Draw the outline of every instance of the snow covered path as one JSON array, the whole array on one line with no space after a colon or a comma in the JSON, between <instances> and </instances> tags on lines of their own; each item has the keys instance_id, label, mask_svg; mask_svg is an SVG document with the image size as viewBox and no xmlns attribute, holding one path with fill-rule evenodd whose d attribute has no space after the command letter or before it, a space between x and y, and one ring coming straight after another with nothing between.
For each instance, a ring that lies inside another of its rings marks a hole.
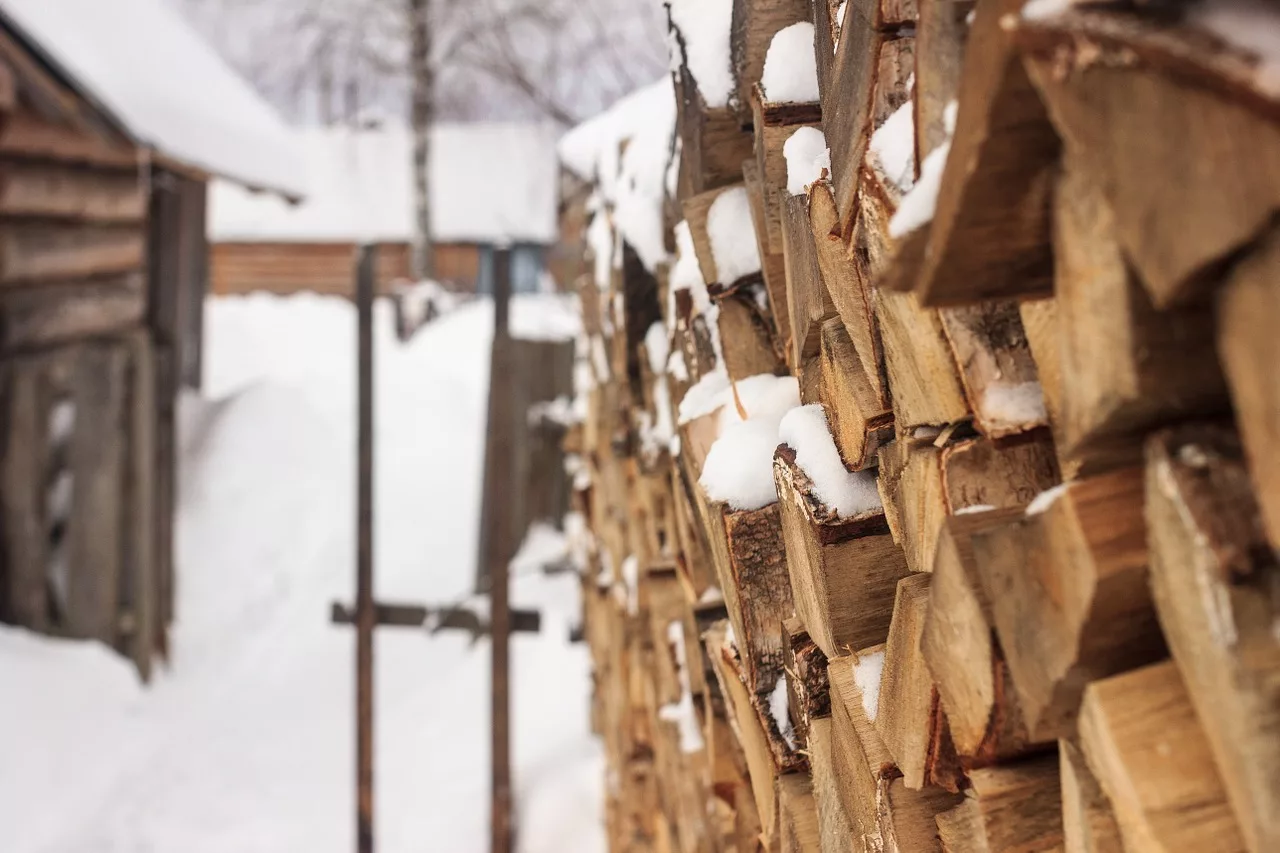
<instances>
[{"instance_id":1,"label":"snow covered path","mask_svg":"<svg viewBox=\"0 0 1280 853\"><path fill-rule=\"evenodd\" d=\"M182 493L178 534L179 610L173 666L148 690L140 690L128 665L91 644L55 642L11 630L0 631L0 820L10 853L303 853L350 850L352 842L353 636L328 624L329 603L352 598L354 311L337 299L256 297L213 301L209 307L207 400L184 400ZM464 597L472 584L491 321L487 304L469 306L427 328L407 347L394 342L385 305L378 314L378 595L387 599L441 602ZM378 828L382 851L483 851L487 842L487 646L461 637L385 628L377 638ZM544 608L544 633L515 641L515 752L524 851L602 851L600 814L602 763L587 722L588 662L585 649L566 645L567 627L577 609L575 579L523 573L512 599ZM573 333L573 311L561 301L546 297L518 300L512 320L517 332Z\"/></svg>"}]
</instances>

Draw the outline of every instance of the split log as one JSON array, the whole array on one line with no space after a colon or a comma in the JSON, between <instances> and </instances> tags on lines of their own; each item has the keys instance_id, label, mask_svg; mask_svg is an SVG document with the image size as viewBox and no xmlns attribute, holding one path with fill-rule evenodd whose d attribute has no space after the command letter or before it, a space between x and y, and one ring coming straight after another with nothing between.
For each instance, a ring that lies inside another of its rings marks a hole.
<instances>
[{"instance_id":1,"label":"split log","mask_svg":"<svg viewBox=\"0 0 1280 853\"><path fill-rule=\"evenodd\" d=\"M812 719L809 733L808 748L812 777L813 792L818 818L820 846L822 853L853 853L855 836L853 822L846 811L837 788L839 782L835 774L833 748L833 721L828 717Z\"/></svg>"},{"instance_id":2,"label":"split log","mask_svg":"<svg viewBox=\"0 0 1280 853\"><path fill-rule=\"evenodd\" d=\"M791 325L791 364L800 365L819 354L821 324L837 313L821 277L809 214L807 196L792 196L785 200L783 241L786 272L788 313Z\"/></svg>"},{"instance_id":3,"label":"split log","mask_svg":"<svg viewBox=\"0 0 1280 853\"><path fill-rule=\"evenodd\" d=\"M1079 721L1081 745L1090 768L1113 805L1126 851L1165 851L1212 850L1224 853L1243 853L1246 848L1208 744L1176 666L1169 661L1095 682L1087 687Z\"/></svg>"},{"instance_id":4,"label":"split log","mask_svg":"<svg viewBox=\"0 0 1280 853\"><path fill-rule=\"evenodd\" d=\"M822 111L819 103L775 103L767 101L763 88L758 85L754 88L751 99L754 133L754 148L762 184L767 241L770 252L783 251L783 228L784 208L790 196L788 190L788 168L783 148L788 139L801 127L814 127L821 129Z\"/></svg>"},{"instance_id":5,"label":"split log","mask_svg":"<svg viewBox=\"0 0 1280 853\"><path fill-rule=\"evenodd\" d=\"M744 106L751 104L753 91L762 78L766 56L775 34L791 24L809 20L811 12L809 0L734 0L730 36L731 55L738 102Z\"/></svg>"},{"instance_id":6,"label":"split log","mask_svg":"<svg viewBox=\"0 0 1280 853\"><path fill-rule=\"evenodd\" d=\"M893 404L898 431L907 433L921 426L943 426L969 418L970 411L937 310L922 307L914 295L878 289L875 294L875 311L882 337L886 370L893 395Z\"/></svg>"},{"instance_id":7,"label":"split log","mask_svg":"<svg viewBox=\"0 0 1280 853\"><path fill-rule=\"evenodd\" d=\"M1213 267L1264 231L1280 206L1280 109L1258 70L1256 56L1207 40L1203 31L1170 23L1168 17L1072 10L1064 15L1019 23L1016 38L1026 50L1027 65L1069 153L1100 190L1114 213L1114 234L1145 285L1150 299L1159 307L1193 302L1214 284Z\"/></svg>"},{"instance_id":8,"label":"split log","mask_svg":"<svg viewBox=\"0 0 1280 853\"><path fill-rule=\"evenodd\" d=\"M681 155L677 180L677 197L683 201L702 193L741 181L741 163L752 155L752 136L743 130L740 118L730 106L709 108L688 68L682 65L680 74L674 75L676 92L676 132L681 144Z\"/></svg>"},{"instance_id":9,"label":"split log","mask_svg":"<svg viewBox=\"0 0 1280 853\"><path fill-rule=\"evenodd\" d=\"M1026 432L1048 425L1047 414L1036 368L1016 304L1011 302L990 302L970 307L941 309L939 315L946 338L951 348L977 429L989 438L999 438Z\"/></svg>"},{"instance_id":10,"label":"split log","mask_svg":"<svg viewBox=\"0 0 1280 853\"><path fill-rule=\"evenodd\" d=\"M933 788L919 791L908 789L876 730L855 677L856 655L830 661L829 672L832 689L832 721L833 765L847 813L852 820L856 837L864 840L866 848L903 853L939 851L935 819L938 814L956 806L964 797ZM858 655L869 654L875 650L867 649Z\"/></svg>"},{"instance_id":11,"label":"split log","mask_svg":"<svg viewBox=\"0 0 1280 853\"><path fill-rule=\"evenodd\" d=\"M1005 14L1019 12L1023 0L977 0L958 91L959 110L928 239L929 246L914 290L925 305L960 304L1049 293L1053 283L1049 217L1053 170L1059 155L1059 142L1038 95L1000 24Z\"/></svg>"},{"instance_id":12,"label":"split log","mask_svg":"<svg viewBox=\"0 0 1280 853\"><path fill-rule=\"evenodd\" d=\"M1275 230L1232 271L1218 301L1217 347L1230 387L1230 393L1267 535L1273 547L1280 548L1280 455L1276 451L1280 444L1280 373L1275 369L1280 360L1280 338L1275 334L1280 320L1280 289L1275 285L1280 271L1280 230Z\"/></svg>"},{"instance_id":13,"label":"split log","mask_svg":"<svg viewBox=\"0 0 1280 853\"><path fill-rule=\"evenodd\" d=\"M959 790L963 774L956 757L947 724L930 671L920 651L929 602L930 573L911 575L898 583L879 696L879 709L874 721L875 726L910 789L918 790L928 785L954 792Z\"/></svg>"},{"instance_id":14,"label":"split log","mask_svg":"<svg viewBox=\"0 0 1280 853\"><path fill-rule=\"evenodd\" d=\"M916 30L914 120L918 163L948 139L944 116L947 105L955 100L959 86L969 28L966 18L973 8L973 0L918 0L918 17Z\"/></svg>"},{"instance_id":15,"label":"split log","mask_svg":"<svg viewBox=\"0 0 1280 853\"><path fill-rule=\"evenodd\" d=\"M1212 357L1213 317L1202 306L1157 312L1143 287L1133 278L1114 235L1113 216L1097 188L1070 163L1058 185L1054 229L1058 321L1061 334L1064 454L1080 463L1084 473L1136 462L1141 455L1141 436L1154 427L1172 420L1213 413L1226 406L1226 388L1216 359Z\"/></svg>"},{"instance_id":16,"label":"split log","mask_svg":"<svg viewBox=\"0 0 1280 853\"><path fill-rule=\"evenodd\" d=\"M1275 593L1280 579L1280 567L1264 536L1257 503L1250 488L1238 437L1228 428L1196 424L1159 433L1148 442L1147 505L1153 595L1164 632L1216 761L1250 851L1280 849L1280 678L1280 642L1274 630L1280 619Z\"/></svg>"},{"instance_id":17,"label":"split log","mask_svg":"<svg viewBox=\"0 0 1280 853\"><path fill-rule=\"evenodd\" d=\"M825 131L830 145L834 194L840 216L841 234L848 234L857 210L857 192L860 173L871 130L871 104L880 50L885 35L874 26L879 15L878 0L848 0L833 65L831 82L822 102Z\"/></svg>"},{"instance_id":18,"label":"split log","mask_svg":"<svg viewBox=\"0 0 1280 853\"><path fill-rule=\"evenodd\" d=\"M808 741L813 721L830 716L830 697L827 670L828 659L812 640L799 618L793 616L784 621L784 632L788 648L787 657L784 665L787 676L788 700L797 740L803 743Z\"/></svg>"},{"instance_id":19,"label":"split log","mask_svg":"<svg viewBox=\"0 0 1280 853\"><path fill-rule=\"evenodd\" d=\"M822 853L818 818L812 782L808 774L797 773L779 777L778 784L780 853Z\"/></svg>"},{"instance_id":20,"label":"split log","mask_svg":"<svg viewBox=\"0 0 1280 853\"><path fill-rule=\"evenodd\" d=\"M708 225L710 209L718 198L724 193L737 189L745 189L740 183L722 186L686 199L682 202L682 212L689 227L696 256L704 280L711 290L721 290L730 288L734 283L721 281L715 253L709 236Z\"/></svg>"},{"instance_id":21,"label":"split log","mask_svg":"<svg viewBox=\"0 0 1280 853\"><path fill-rule=\"evenodd\" d=\"M958 853L999 853L1003 851L1048 852L1063 850L1063 825L1060 794L1058 761L1054 755L1012 765L975 770L971 775L972 785L961 805L936 817L943 850Z\"/></svg>"},{"instance_id":22,"label":"split log","mask_svg":"<svg viewBox=\"0 0 1280 853\"><path fill-rule=\"evenodd\" d=\"M975 556L985 589L1001 591L991 601L994 624L1012 676L1030 735L1034 741L1052 740L1071 729L1085 684L1092 680L1143 665L1164 656L1164 646L1147 587L1146 527L1142 515L1143 482L1141 469L1127 469L1061 486L1036 500L1021 521L972 535Z\"/></svg>"},{"instance_id":23,"label":"split log","mask_svg":"<svg viewBox=\"0 0 1280 853\"><path fill-rule=\"evenodd\" d=\"M843 463L852 470L861 470L871 464L879 447L893 439L893 413L886 399L878 391L866 372L844 323L840 317L834 317L822 323L820 340L821 382L818 396L827 414L832 434Z\"/></svg>"},{"instance_id":24,"label":"split log","mask_svg":"<svg viewBox=\"0 0 1280 853\"><path fill-rule=\"evenodd\" d=\"M999 527L1021 517L1022 510L1008 507L949 517L942 529L935 557L928 612L920 642L921 653L935 683L958 756L966 766L976 767L1019 756L1033 747L1004 656L994 635L991 596L983 585L970 540L976 532Z\"/></svg>"},{"instance_id":25,"label":"split log","mask_svg":"<svg viewBox=\"0 0 1280 853\"><path fill-rule=\"evenodd\" d=\"M893 543L883 512L875 510L850 518L841 518L813 494L813 483L796 462L794 449L782 444L774 456L774 476L780 498L782 526L795 609L816 645L830 658L884 640L888 631L897 581L908 572L901 550Z\"/></svg>"},{"instance_id":26,"label":"split log","mask_svg":"<svg viewBox=\"0 0 1280 853\"><path fill-rule=\"evenodd\" d=\"M753 158L743 162L743 178L750 202L754 233L761 262L761 272L768 295L771 315L777 342L785 355L790 353L790 322L788 313L785 260L781 251L771 252L768 246L762 181L758 162Z\"/></svg>"},{"instance_id":27,"label":"split log","mask_svg":"<svg viewBox=\"0 0 1280 853\"><path fill-rule=\"evenodd\" d=\"M755 296L755 287L725 295L717 300L719 311L717 317L724 366L731 380L735 382L760 374L773 374L785 372L785 363L773 337L772 323L767 314L760 308Z\"/></svg>"},{"instance_id":28,"label":"split log","mask_svg":"<svg viewBox=\"0 0 1280 853\"><path fill-rule=\"evenodd\" d=\"M1110 803L1079 749L1072 740L1059 740L1060 780L1062 791L1063 830L1065 853L1125 853L1115 816Z\"/></svg>"}]
</instances>

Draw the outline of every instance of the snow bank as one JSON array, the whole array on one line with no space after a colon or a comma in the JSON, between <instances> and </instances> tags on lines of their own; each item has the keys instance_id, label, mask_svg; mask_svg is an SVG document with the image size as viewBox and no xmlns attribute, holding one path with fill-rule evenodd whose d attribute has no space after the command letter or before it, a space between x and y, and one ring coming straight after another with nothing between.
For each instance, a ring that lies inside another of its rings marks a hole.
<instances>
[{"instance_id":1,"label":"snow bank","mask_svg":"<svg viewBox=\"0 0 1280 853\"><path fill-rule=\"evenodd\" d=\"M760 272L761 266L748 195L744 187L736 187L720 193L712 203L708 212L707 227L708 236L720 284L727 286L746 276Z\"/></svg>"},{"instance_id":2,"label":"snow bank","mask_svg":"<svg viewBox=\"0 0 1280 853\"><path fill-rule=\"evenodd\" d=\"M728 105L735 89L730 54L730 34L732 19L733 0L667 0L671 20L683 38L685 63L697 84L698 89L709 108L721 108Z\"/></svg>"},{"instance_id":3,"label":"snow bank","mask_svg":"<svg viewBox=\"0 0 1280 853\"><path fill-rule=\"evenodd\" d=\"M824 171L829 175L831 167L830 152L823 131L816 127L806 126L798 129L784 142L783 151L787 166L787 190L790 195L804 195L809 185L816 182L822 178Z\"/></svg>"},{"instance_id":4,"label":"snow bank","mask_svg":"<svg viewBox=\"0 0 1280 853\"><path fill-rule=\"evenodd\" d=\"M854 679L862 694L863 707L869 721L874 722L877 716L879 695L883 670L886 656L886 652L882 650L872 653L859 655L854 666Z\"/></svg>"},{"instance_id":5,"label":"snow bank","mask_svg":"<svg viewBox=\"0 0 1280 853\"><path fill-rule=\"evenodd\" d=\"M913 105L909 100L901 106L873 133L869 143L869 148L877 165L889 181L900 190L905 192L911 189L914 182L914 163L915 151Z\"/></svg>"},{"instance_id":6,"label":"snow bank","mask_svg":"<svg viewBox=\"0 0 1280 853\"><path fill-rule=\"evenodd\" d=\"M261 97L182 18L178 11L158 0L3 0L3 15L32 40L57 71L71 76L73 85L107 110L134 139L180 162L249 186L280 191L296 197L310 190L294 133Z\"/></svg>"},{"instance_id":7,"label":"snow bank","mask_svg":"<svg viewBox=\"0 0 1280 853\"><path fill-rule=\"evenodd\" d=\"M875 469L859 472L849 472L844 466L829 429L824 409L821 404L812 404L792 409L781 421L779 431L780 440L796 452L796 463L812 481L814 495L841 518L850 518L883 508L876 482Z\"/></svg>"},{"instance_id":8,"label":"snow bank","mask_svg":"<svg viewBox=\"0 0 1280 853\"><path fill-rule=\"evenodd\" d=\"M808 22L798 22L782 29L775 34L766 55L761 84L766 100L773 103L804 103L817 102L819 98L815 48L815 30L813 24Z\"/></svg>"}]
</instances>

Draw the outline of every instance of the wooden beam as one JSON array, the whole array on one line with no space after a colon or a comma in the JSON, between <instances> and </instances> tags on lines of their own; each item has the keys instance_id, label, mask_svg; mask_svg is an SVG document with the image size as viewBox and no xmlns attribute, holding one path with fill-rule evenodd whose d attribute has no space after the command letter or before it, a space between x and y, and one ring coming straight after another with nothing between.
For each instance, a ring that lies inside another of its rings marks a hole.
<instances>
[{"instance_id":1,"label":"wooden beam","mask_svg":"<svg viewBox=\"0 0 1280 853\"><path fill-rule=\"evenodd\" d=\"M38 282L75 280L89 277L129 273L142 269L146 263L146 240L140 228L102 228L96 227L10 224L0 226L0 286Z\"/></svg>"},{"instance_id":2,"label":"wooden beam","mask_svg":"<svg viewBox=\"0 0 1280 853\"><path fill-rule=\"evenodd\" d=\"M137 273L118 277L35 288L0 288L0 351L11 352L50 346L90 337L119 333L142 324L146 317L146 294L142 276Z\"/></svg>"}]
</instances>

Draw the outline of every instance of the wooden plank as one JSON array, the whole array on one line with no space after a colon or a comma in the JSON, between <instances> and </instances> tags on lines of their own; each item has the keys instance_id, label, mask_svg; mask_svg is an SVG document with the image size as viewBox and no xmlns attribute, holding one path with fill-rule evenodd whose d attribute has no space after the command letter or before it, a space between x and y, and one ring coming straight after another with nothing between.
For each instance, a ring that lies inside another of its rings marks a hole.
<instances>
[{"instance_id":1,"label":"wooden plank","mask_svg":"<svg viewBox=\"0 0 1280 853\"><path fill-rule=\"evenodd\" d=\"M132 441L150 436L149 430L137 435L136 415L128 410L136 391L129 388L131 372L139 368L130 363L138 356L127 347L115 342L87 345L77 348L70 377L69 400L75 411L75 426L68 445L68 471L72 479L72 499L65 540L67 575L62 627L69 636L98 640L114 646L120 629L121 591L131 589L143 600L152 594L150 585L135 585L123 574L134 567L122 563L130 524L149 525L150 519L138 519L138 514L150 511L149 505L135 505L129 499L133 493L126 465ZM136 661L144 674L152 636L145 637L145 655Z\"/></svg>"},{"instance_id":2,"label":"wooden plank","mask_svg":"<svg viewBox=\"0 0 1280 853\"><path fill-rule=\"evenodd\" d=\"M1280 288L1276 287L1276 277L1280 272L1280 230L1275 230L1260 243L1256 250L1233 269L1218 302L1216 343L1230 388L1230 394L1267 536L1273 547L1280 547L1280 454L1276 453L1280 438L1280 372L1275 369L1280 360L1280 340L1274 331L1280 318Z\"/></svg>"},{"instance_id":3,"label":"wooden plank","mask_svg":"<svg viewBox=\"0 0 1280 853\"><path fill-rule=\"evenodd\" d=\"M145 238L139 229L16 225L0 225L0 286L27 282L82 279L90 276L120 274L141 270L146 264Z\"/></svg>"},{"instance_id":4,"label":"wooden plank","mask_svg":"<svg viewBox=\"0 0 1280 853\"><path fill-rule=\"evenodd\" d=\"M1151 601L1147 576L1146 526L1143 517L1143 481L1141 469L1125 469L1064 485L1034 501L1023 520L972 535L975 555L985 589L1001 591L992 597L992 615L1032 740L1050 740L1069 732L1087 682L1160 659L1165 648Z\"/></svg>"},{"instance_id":5,"label":"wooden plank","mask_svg":"<svg viewBox=\"0 0 1280 853\"><path fill-rule=\"evenodd\" d=\"M146 294L141 275L130 274L116 278L38 288L0 288L0 350L10 352L54 345L91 337L118 333L141 324L146 318Z\"/></svg>"},{"instance_id":6,"label":"wooden plank","mask_svg":"<svg viewBox=\"0 0 1280 853\"><path fill-rule=\"evenodd\" d=\"M842 517L814 496L812 482L796 462L795 450L783 444L777 450L774 461L774 478L778 490L787 567L796 611L813 640L829 659L845 653L848 648L859 648L882 642L887 636L897 581L908 573L904 556L891 537L882 510L872 510L853 517ZM869 473L851 476L870 477Z\"/></svg>"},{"instance_id":7,"label":"wooden plank","mask_svg":"<svg viewBox=\"0 0 1280 853\"><path fill-rule=\"evenodd\" d=\"M977 0L958 91L959 110L929 236L929 244L915 289L925 305L957 304L1049 293L1053 283L1049 209L1053 170L1059 155L1059 141L1013 46L1002 31L1001 18L1020 10L1023 0Z\"/></svg>"},{"instance_id":8,"label":"wooden plank","mask_svg":"<svg viewBox=\"0 0 1280 853\"><path fill-rule=\"evenodd\" d=\"M3 381L5 416L3 420L4 442L0 465L3 475L0 504L3 508L3 541L4 621L45 633L50 629L47 572L50 556L49 530L47 520L45 484L51 459L50 424L55 402L46 378L49 362L45 359L7 360L0 368Z\"/></svg>"},{"instance_id":9,"label":"wooden plank","mask_svg":"<svg viewBox=\"0 0 1280 853\"><path fill-rule=\"evenodd\" d=\"M1170 660L1092 683L1086 690L1079 721L1081 746L1090 767L1113 806L1126 851L1162 851L1212 850L1224 853L1243 853L1247 848L1226 798L1224 786L1176 666Z\"/></svg>"},{"instance_id":10,"label":"wooden plank","mask_svg":"<svg viewBox=\"0 0 1280 853\"><path fill-rule=\"evenodd\" d=\"M41 217L99 223L139 223L147 215L147 200L143 185L138 176L129 173L94 171L28 164L0 163L0 216L15 217Z\"/></svg>"},{"instance_id":11,"label":"wooden plank","mask_svg":"<svg viewBox=\"0 0 1280 853\"><path fill-rule=\"evenodd\" d=\"M1213 267L1264 230L1280 206L1280 114L1272 94L1260 82L1252 52L1206 42L1203 30L1158 16L1108 14L1074 9L1068 14L1040 21L1021 20L1016 37L1027 52L1027 65L1068 151L1099 188L1115 215L1113 232L1157 307L1193 302L1216 284ZM1185 212L1173 220L1165 215L1170 209Z\"/></svg>"},{"instance_id":12,"label":"wooden plank","mask_svg":"<svg viewBox=\"0 0 1280 853\"><path fill-rule=\"evenodd\" d=\"M1146 488L1153 596L1164 632L1220 772L1249 850L1280 848L1280 685L1280 643L1274 629L1280 614L1274 595L1280 569L1263 533L1260 515L1245 468L1239 439L1229 427L1206 424L1180 427L1154 435L1148 442Z\"/></svg>"}]
</instances>

